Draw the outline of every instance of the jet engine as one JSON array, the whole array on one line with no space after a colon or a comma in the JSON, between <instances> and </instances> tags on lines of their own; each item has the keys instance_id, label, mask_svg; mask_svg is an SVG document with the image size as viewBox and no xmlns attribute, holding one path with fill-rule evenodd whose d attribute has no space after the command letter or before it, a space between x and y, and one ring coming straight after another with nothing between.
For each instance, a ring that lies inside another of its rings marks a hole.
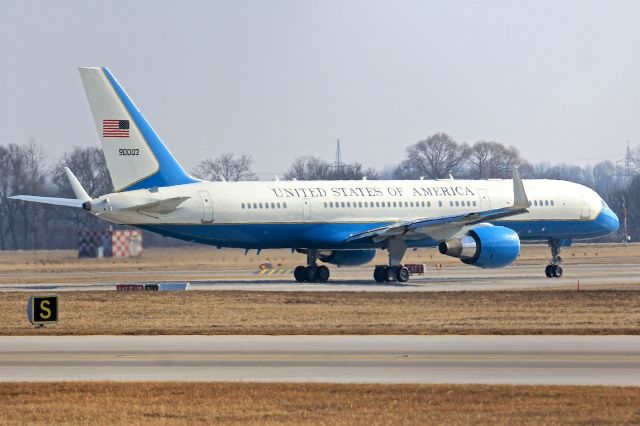
<instances>
[{"instance_id":1,"label":"jet engine","mask_svg":"<svg viewBox=\"0 0 640 426\"><path fill-rule=\"evenodd\" d=\"M459 258L466 264L484 268L497 268L506 266L510 264L517 258L520 248L520 241L517 233L509 228L501 226L482 226L473 229L463 236L440 243L439 248L440 253Z\"/></svg>"},{"instance_id":2,"label":"jet engine","mask_svg":"<svg viewBox=\"0 0 640 426\"><path fill-rule=\"evenodd\" d=\"M376 250L333 250L328 252L322 251L318 257L323 262L341 266L357 266L365 264L369 262L376 256Z\"/></svg>"}]
</instances>

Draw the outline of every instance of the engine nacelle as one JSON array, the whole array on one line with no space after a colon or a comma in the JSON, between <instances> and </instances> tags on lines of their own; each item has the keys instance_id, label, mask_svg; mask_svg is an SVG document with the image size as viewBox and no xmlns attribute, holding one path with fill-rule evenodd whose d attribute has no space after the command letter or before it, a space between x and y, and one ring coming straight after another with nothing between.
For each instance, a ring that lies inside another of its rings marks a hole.
<instances>
[{"instance_id":1,"label":"engine nacelle","mask_svg":"<svg viewBox=\"0 0 640 426\"><path fill-rule=\"evenodd\" d=\"M510 264L517 258L520 248L520 241L517 233L510 228L499 226L484 226L472 229L462 237L443 242L439 246L440 253L461 259L464 263L483 268L497 268L506 266Z\"/></svg>"},{"instance_id":2,"label":"engine nacelle","mask_svg":"<svg viewBox=\"0 0 640 426\"><path fill-rule=\"evenodd\" d=\"M370 262L376 256L376 250L334 250L329 252L321 252L318 258L323 262L341 266L359 266Z\"/></svg>"}]
</instances>

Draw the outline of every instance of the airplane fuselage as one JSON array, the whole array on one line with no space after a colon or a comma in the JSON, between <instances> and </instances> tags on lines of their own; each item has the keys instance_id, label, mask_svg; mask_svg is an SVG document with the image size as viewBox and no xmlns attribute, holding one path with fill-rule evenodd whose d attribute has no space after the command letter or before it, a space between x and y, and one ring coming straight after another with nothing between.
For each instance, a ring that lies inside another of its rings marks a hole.
<instances>
[{"instance_id":1,"label":"airplane fuselage","mask_svg":"<svg viewBox=\"0 0 640 426\"><path fill-rule=\"evenodd\" d=\"M391 181L361 180L357 181L301 181L205 182L108 194L96 200L94 204L103 204L96 212L103 218L113 222L132 225L175 238L223 247L264 248L313 248L336 249L376 248L381 246L371 239L345 242L350 235L387 225L414 219L442 217L509 206L513 201L512 180L445 180ZM550 180L525 180L524 185L531 204L527 213L501 219L491 224L507 226L517 232L521 240L572 239L592 238L608 234L617 226L617 219L604 202L592 189L571 182ZM440 241L463 234L468 228L444 230L437 235L406 240L409 247L425 247L437 245ZM185 197L185 201L172 211L160 213L129 208L175 197Z\"/></svg>"}]
</instances>

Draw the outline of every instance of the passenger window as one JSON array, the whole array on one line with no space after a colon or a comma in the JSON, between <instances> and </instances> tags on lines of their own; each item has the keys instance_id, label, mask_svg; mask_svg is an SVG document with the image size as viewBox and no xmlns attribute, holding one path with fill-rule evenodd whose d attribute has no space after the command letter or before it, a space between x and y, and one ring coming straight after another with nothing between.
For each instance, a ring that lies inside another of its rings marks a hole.
<instances>
[{"instance_id":1,"label":"passenger window","mask_svg":"<svg viewBox=\"0 0 640 426\"><path fill-rule=\"evenodd\" d=\"M278 201L277 206L278 209L281 208L281 205Z\"/></svg>"},{"instance_id":2,"label":"passenger window","mask_svg":"<svg viewBox=\"0 0 640 426\"><path fill-rule=\"evenodd\" d=\"M374 203L376 204L376 207L380 207L379 202Z\"/></svg>"},{"instance_id":3,"label":"passenger window","mask_svg":"<svg viewBox=\"0 0 640 426\"><path fill-rule=\"evenodd\" d=\"M265 203L265 208L268 209L269 207L269 203Z\"/></svg>"},{"instance_id":4,"label":"passenger window","mask_svg":"<svg viewBox=\"0 0 640 426\"><path fill-rule=\"evenodd\" d=\"M245 209L245 203L242 203L241 205L242 209Z\"/></svg>"},{"instance_id":5,"label":"passenger window","mask_svg":"<svg viewBox=\"0 0 640 426\"><path fill-rule=\"evenodd\" d=\"M473 201L472 204L475 208L476 205L476 201Z\"/></svg>"},{"instance_id":6,"label":"passenger window","mask_svg":"<svg viewBox=\"0 0 640 426\"><path fill-rule=\"evenodd\" d=\"M545 206L548 206L549 205L549 201L547 200L545 200Z\"/></svg>"},{"instance_id":7,"label":"passenger window","mask_svg":"<svg viewBox=\"0 0 640 426\"><path fill-rule=\"evenodd\" d=\"M440 207L444 206L443 205L441 200L438 201L439 207Z\"/></svg>"},{"instance_id":8,"label":"passenger window","mask_svg":"<svg viewBox=\"0 0 640 426\"><path fill-rule=\"evenodd\" d=\"M368 207L368 201L367 203L365 200L364 205L365 208Z\"/></svg>"},{"instance_id":9,"label":"passenger window","mask_svg":"<svg viewBox=\"0 0 640 426\"><path fill-rule=\"evenodd\" d=\"M471 206L471 202L469 201L467 201L467 206L470 207Z\"/></svg>"},{"instance_id":10,"label":"passenger window","mask_svg":"<svg viewBox=\"0 0 640 426\"><path fill-rule=\"evenodd\" d=\"M262 209L263 208L263 204L261 203L259 203L259 208Z\"/></svg>"},{"instance_id":11,"label":"passenger window","mask_svg":"<svg viewBox=\"0 0 640 426\"><path fill-rule=\"evenodd\" d=\"M347 202L346 206L347 204L347 207L351 207L350 202Z\"/></svg>"},{"instance_id":12,"label":"passenger window","mask_svg":"<svg viewBox=\"0 0 640 426\"><path fill-rule=\"evenodd\" d=\"M327 208L328 207L328 203L326 202L324 202L324 208Z\"/></svg>"},{"instance_id":13,"label":"passenger window","mask_svg":"<svg viewBox=\"0 0 640 426\"><path fill-rule=\"evenodd\" d=\"M427 207L431 207L431 203L429 200L427 203ZM424 207L424 203L423 201L423 205Z\"/></svg>"},{"instance_id":14,"label":"passenger window","mask_svg":"<svg viewBox=\"0 0 640 426\"><path fill-rule=\"evenodd\" d=\"M455 206L458 207L459 207L459 202L457 201L455 201Z\"/></svg>"},{"instance_id":15,"label":"passenger window","mask_svg":"<svg viewBox=\"0 0 640 426\"><path fill-rule=\"evenodd\" d=\"M250 209L251 209L251 203L247 203L247 208Z\"/></svg>"},{"instance_id":16,"label":"passenger window","mask_svg":"<svg viewBox=\"0 0 640 426\"><path fill-rule=\"evenodd\" d=\"M275 203L272 202L271 204L271 208L274 209L275 209Z\"/></svg>"},{"instance_id":17,"label":"passenger window","mask_svg":"<svg viewBox=\"0 0 640 426\"><path fill-rule=\"evenodd\" d=\"M333 208L333 202L329 202L329 207L332 208Z\"/></svg>"},{"instance_id":18,"label":"passenger window","mask_svg":"<svg viewBox=\"0 0 640 426\"><path fill-rule=\"evenodd\" d=\"M553 205L554 207L554 201L552 200L550 202L552 207Z\"/></svg>"},{"instance_id":19,"label":"passenger window","mask_svg":"<svg viewBox=\"0 0 640 426\"><path fill-rule=\"evenodd\" d=\"M450 201L450 207L453 207L453 201Z\"/></svg>"},{"instance_id":20,"label":"passenger window","mask_svg":"<svg viewBox=\"0 0 640 426\"><path fill-rule=\"evenodd\" d=\"M534 200L534 205L537 206L538 205L537 200Z\"/></svg>"},{"instance_id":21,"label":"passenger window","mask_svg":"<svg viewBox=\"0 0 640 426\"><path fill-rule=\"evenodd\" d=\"M341 202L341 207L345 208L343 207L345 207L345 202Z\"/></svg>"},{"instance_id":22,"label":"passenger window","mask_svg":"<svg viewBox=\"0 0 640 426\"><path fill-rule=\"evenodd\" d=\"M259 208L257 206L257 203L253 203L253 208L255 209Z\"/></svg>"},{"instance_id":23,"label":"passenger window","mask_svg":"<svg viewBox=\"0 0 640 426\"><path fill-rule=\"evenodd\" d=\"M394 200L393 205L394 208L397 207L397 204Z\"/></svg>"},{"instance_id":24,"label":"passenger window","mask_svg":"<svg viewBox=\"0 0 640 426\"><path fill-rule=\"evenodd\" d=\"M283 208L286 209L287 208L287 204L285 201L283 204Z\"/></svg>"}]
</instances>

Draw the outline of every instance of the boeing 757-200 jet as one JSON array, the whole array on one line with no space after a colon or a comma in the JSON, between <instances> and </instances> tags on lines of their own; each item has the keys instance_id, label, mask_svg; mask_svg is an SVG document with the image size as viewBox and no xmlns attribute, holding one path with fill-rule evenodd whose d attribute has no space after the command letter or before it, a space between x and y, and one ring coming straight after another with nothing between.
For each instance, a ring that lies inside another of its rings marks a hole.
<instances>
[{"instance_id":1,"label":"boeing 757-200 jet","mask_svg":"<svg viewBox=\"0 0 640 426\"><path fill-rule=\"evenodd\" d=\"M300 181L210 182L197 179L185 172L108 68L80 68L80 74L95 122L115 192L91 198L68 168L66 172L77 199L71 199L18 195L14 199L80 208L110 222L129 225L174 238L216 246L252 249L289 248L306 254L306 265L298 266L293 273L297 281L326 282L331 272L323 263L344 266L362 265L372 261L377 249L387 249L389 264L374 267L373 276L377 282L391 281L406 282L410 273L402 262L407 248L438 246L441 253L461 259L465 264L482 268L498 268L511 264L519 254L521 240L541 240L549 243L552 258L545 270L546 277L562 276L560 250L575 240L607 235L618 230L618 218L596 192L580 184L554 180L523 180L514 168L512 180L417 180Z\"/></svg>"}]
</instances>

